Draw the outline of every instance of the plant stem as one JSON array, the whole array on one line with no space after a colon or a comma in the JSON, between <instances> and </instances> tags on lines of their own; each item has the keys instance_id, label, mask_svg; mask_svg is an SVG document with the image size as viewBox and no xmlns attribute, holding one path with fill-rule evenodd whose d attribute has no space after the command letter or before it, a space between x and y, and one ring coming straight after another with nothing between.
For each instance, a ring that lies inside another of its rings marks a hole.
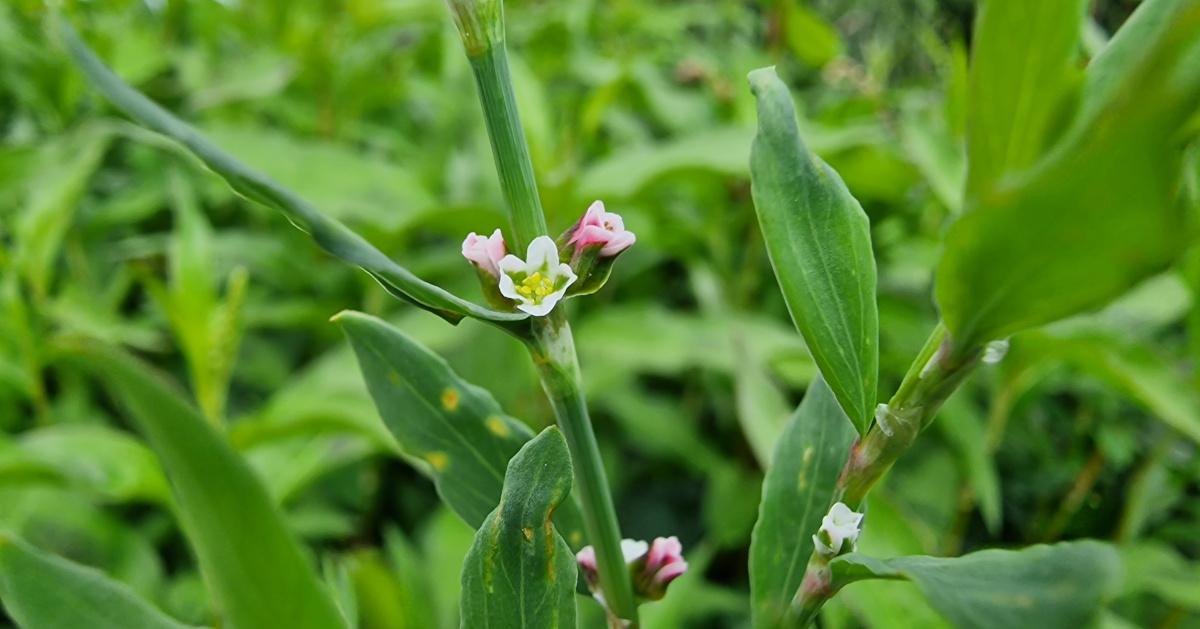
<instances>
[{"instance_id":1,"label":"plant stem","mask_svg":"<svg viewBox=\"0 0 1200 629\"><path fill-rule=\"evenodd\" d=\"M533 239L548 232L541 204L528 147L520 122L515 96L512 87L505 47L501 40L477 55L469 57L474 74L503 194L509 210L512 231L509 249L522 254Z\"/></svg>"},{"instance_id":2,"label":"plant stem","mask_svg":"<svg viewBox=\"0 0 1200 629\"><path fill-rule=\"evenodd\" d=\"M888 404L881 408L872 427L852 448L835 490L833 502L842 502L859 511L868 493L897 460L913 443L918 435L933 419L938 409L980 362L983 347L961 348L955 347L944 326L939 324L927 341ZM806 626L815 616L820 607L834 594L830 586L829 564L814 551L800 589L792 603L791 616L797 626Z\"/></svg>"},{"instance_id":3,"label":"plant stem","mask_svg":"<svg viewBox=\"0 0 1200 629\"><path fill-rule=\"evenodd\" d=\"M621 537L615 510L582 390L582 380L570 327L561 306L544 317L530 317L530 333L526 341L572 457L576 492L581 504L586 534L595 550L601 589L614 627L637 628L637 609L631 581L620 545ZM501 186L509 211L512 228L508 250L524 252L532 240L549 232L541 205L527 142L521 126L503 39L503 6L500 0L452 0L448 1L473 71Z\"/></svg>"},{"instance_id":4,"label":"plant stem","mask_svg":"<svg viewBox=\"0 0 1200 629\"><path fill-rule=\"evenodd\" d=\"M637 628L637 610L629 575L620 545L621 536L598 446L590 420L582 387L582 381L569 324L561 308L544 317L533 319L534 341L530 343L530 350L572 456L575 476L575 490L580 499L586 533L595 550L600 583L607 604L611 612L628 623L626 627Z\"/></svg>"}]
</instances>

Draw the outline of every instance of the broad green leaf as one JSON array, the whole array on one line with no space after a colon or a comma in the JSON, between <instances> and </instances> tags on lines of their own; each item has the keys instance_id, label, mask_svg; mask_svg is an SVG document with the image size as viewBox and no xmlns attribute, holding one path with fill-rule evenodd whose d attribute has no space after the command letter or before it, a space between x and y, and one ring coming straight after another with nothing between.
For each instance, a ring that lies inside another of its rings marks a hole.
<instances>
[{"instance_id":1,"label":"broad green leaf","mask_svg":"<svg viewBox=\"0 0 1200 629\"><path fill-rule=\"evenodd\" d=\"M951 629L950 625L932 608L912 583L901 581L868 580L854 583L838 592L832 602L842 602L850 609L857 620L870 629ZM920 554L928 550L927 535L923 535L910 509L903 509L880 490L868 495L865 513L870 513L870 526L865 526L857 546L858 552L879 557Z\"/></svg>"},{"instance_id":2,"label":"broad green leaf","mask_svg":"<svg viewBox=\"0 0 1200 629\"><path fill-rule=\"evenodd\" d=\"M126 84L100 61L65 22L61 31L67 47L76 64L97 90L138 122L178 143L226 181L240 195L281 211L295 225L312 236L317 245L331 254L366 271L394 296L432 312L453 323L470 316L496 324L515 333L518 322L527 318L526 314L495 311L467 301L419 278L407 269L397 264L343 224L322 213L307 201L264 175L246 166L207 140L195 129L172 115Z\"/></svg>"},{"instance_id":3,"label":"broad green leaf","mask_svg":"<svg viewBox=\"0 0 1200 629\"><path fill-rule=\"evenodd\" d=\"M473 527L479 527L500 499L505 467L511 458L533 434L523 423L505 414L490 393L461 379L444 360L385 322L363 313L344 311L333 319L341 325L356 353L361 371L380 415L404 453L423 463L422 470L432 478L443 501ZM577 547L583 542L581 521L574 503L568 500L557 514L564 535Z\"/></svg>"},{"instance_id":4,"label":"broad green leaf","mask_svg":"<svg viewBox=\"0 0 1200 629\"><path fill-rule=\"evenodd\" d=\"M512 459L505 475L503 494L499 504L480 527L464 563L462 575L461 628L470 629L478 627L522 629L536 627L540 629L575 629L575 585L578 571L574 555L552 524L551 517L558 506L565 503L572 486L571 459L564 439L556 427L549 427L525 445Z\"/></svg>"},{"instance_id":5,"label":"broad green leaf","mask_svg":"<svg viewBox=\"0 0 1200 629\"><path fill-rule=\"evenodd\" d=\"M751 153L752 191L761 229L773 268L790 312L824 378L855 427L864 434L872 419L876 401L878 361L878 315L876 305L876 270L872 252L868 218L835 171L810 152L800 137L791 95L772 67L753 71L749 79L758 102L759 127Z\"/></svg>"},{"instance_id":6,"label":"broad green leaf","mask_svg":"<svg viewBox=\"0 0 1200 629\"><path fill-rule=\"evenodd\" d=\"M753 532L750 551L751 596L754 626L761 629L779 626L800 584L813 548L811 537L816 531L831 502L837 479L844 465L855 435L854 429L846 420L845 414L824 382L819 378L813 382L804 399L791 418L776 446L763 486L759 517Z\"/></svg>"},{"instance_id":7,"label":"broad green leaf","mask_svg":"<svg viewBox=\"0 0 1200 629\"><path fill-rule=\"evenodd\" d=\"M878 559L856 554L841 556L831 563L835 589L862 579L908 580L916 584L934 608L959 629L1004 629L1028 627L1075 629L1093 624L1104 602L1115 592L1121 577L1121 560L1112 547L1097 542L1083 541L1029 547L1020 551L986 550L955 558L912 556Z\"/></svg>"},{"instance_id":8,"label":"broad green leaf","mask_svg":"<svg viewBox=\"0 0 1200 629\"><path fill-rule=\"evenodd\" d=\"M69 629L86 627L90 629L185 629L185 625L174 620L137 596L124 585L112 580L102 573L44 552L10 535L0 532L0 600L8 614L23 629Z\"/></svg>"},{"instance_id":9,"label":"broad green leaf","mask_svg":"<svg viewBox=\"0 0 1200 629\"><path fill-rule=\"evenodd\" d=\"M936 278L936 296L945 322L959 343L972 346L1100 306L1167 266L1178 256L1188 236L1186 211L1179 199L1181 160L1188 122L1200 104L1200 73L1194 71L1200 48L1200 6L1191 0L1152 0L1142 3L1105 50L1090 63L1075 117L1061 123L1067 130L1035 165L1005 179L968 203L964 214L948 231Z\"/></svg>"},{"instance_id":10,"label":"broad green leaf","mask_svg":"<svg viewBox=\"0 0 1200 629\"><path fill-rule=\"evenodd\" d=\"M967 198L976 198L990 189L1007 173L1033 165L1052 139L1062 110L1078 86L1077 60L1087 0L986 0L979 5L974 32L969 80L967 139L969 170L967 181Z\"/></svg>"},{"instance_id":11,"label":"broad green leaf","mask_svg":"<svg viewBox=\"0 0 1200 629\"><path fill-rule=\"evenodd\" d=\"M181 394L149 368L121 351L94 344L82 344L66 347L67 356L104 381L115 397L130 411L130 415L160 459L172 487L180 519L205 577L230 626L244 628L284 626L296 629L339 629L347 626L302 549L289 532L280 513L255 474L195 408L183 401Z\"/></svg>"}]
</instances>

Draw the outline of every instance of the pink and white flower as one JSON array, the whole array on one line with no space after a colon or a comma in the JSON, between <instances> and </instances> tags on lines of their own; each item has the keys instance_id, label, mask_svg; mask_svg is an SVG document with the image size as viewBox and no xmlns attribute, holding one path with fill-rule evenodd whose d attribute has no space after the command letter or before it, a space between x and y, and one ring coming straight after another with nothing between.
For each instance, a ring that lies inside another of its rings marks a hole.
<instances>
[{"instance_id":1,"label":"pink and white flower","mask_svg":"<svg viewBox=\"0 0 1200 629\"><path fill-rule=\"evenodd\" d=\"M628 539L621 540L622 555L638 596L648 600L659 600L664 596L668 585L674 580L686 572L688 565L682 555L682 547L676 536L665 538L657 538L650 544L644 541ZM586 546L576 554L576 558L595 597L603 603L603 597L599 590L599 578L595 551L592 546Z\"/></svg>"},{"instance_id":2,"label":"pink and white flower","mask_svg":"<svg viewBox=\"0 0 1200 629\"><path fill-rule=\"evenodd\" d=\"M827 515L823 517L820 529L813 537L814 544L818 553L829 558L835 557L844 551L852 552L855 548L864 514L855 512L842 502L837 502L830 509Z\"/></svg>"},{"instance_id":3,"label":"pink and white flower","mask_svg":"<svg viewBox=\"0 0 1200 629\"><path fill-rule=\"evenodd\" d=\"M505 256L507 252L506 245L500 229L496 229L490 237L483 237L472 231L462 243L462 255L478 268L494 277L500 276L499 263Z\"/></svg>"},{"instance_id":4,"label":"pink and white flower","mask_svg":"<svg viewBox=\"0 0 1200 629\"><path fill-rule=\"evenodd\" d=\"M525 261L511 254L499 259L499 290L503 296L516 302L516 308L533 316L543 316L549 313L564 296L569 286L576 281L577 276L568 264L560 263L557 245L549 236L539 236L529 244Z\"/></svg>"},{"instance_id":5,"label":"pink and white flower","mask_svg":"<svg viewBox=\"0 0 1200 629\"><path fill-rule=\"evenodd\" d=\"M591 204L579 222L574 227L567 245L574 245L577 253L591 247L600 247L599 257L611 257L623 252L637 241L634 233L625 229L622 216L606 211L602 201L598 200Z\"/></svg>"}]
</instances>

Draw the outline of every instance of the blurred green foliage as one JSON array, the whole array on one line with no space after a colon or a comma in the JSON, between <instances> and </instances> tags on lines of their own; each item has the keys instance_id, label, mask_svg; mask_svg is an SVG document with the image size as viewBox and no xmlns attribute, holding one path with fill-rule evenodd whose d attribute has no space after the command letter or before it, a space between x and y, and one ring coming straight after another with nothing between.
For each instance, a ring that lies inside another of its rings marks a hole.
<instances>
[{"instance_id":1,"label":"blurred green foliage","mask_svg":"<svg viewBox=\"0 0 1200 629\"><path fill-rule=\"evenodd\" d=\"M0 3L0 526L49 551L103 570L184 623L212 623L215 612L171 507L159 463L97 381L63 353L80 336L132 349L185 384L197 407L247 458L362 628L456 627L461 562L471 542L471 529L438 502L432 482L395 451L332 315L349 307L383 317L447 358L461 378L490 390L505 410L539 430L553 419L518 343L470 319L456 327L393 300L371 279L322 253L277 213L236 197L211 173L120 117L89 90L45 28L41 1ZM512 0L506 8L516 87L552 232L566 228L594 198L602 198L640 237L603 293L573 303L582 365L626 536L680 535L693 568L664 601L645 607L645 627L748 627L747 558L766 452L816 372L772 277L750 202L748 161L755 114L744 73L775 62L794 90L807 143L842 175L869 215L879 275L881 395L893 390L935 321L930 288L941 230L956 213L963 182L967 50L974 8L968 0L663 2ZM1200 627L1200 401L1200 253L1194 248L1181 263L1101 311L1013 337L1007 357L977 373L872 498L863 548L877 555L941 554L1086 536L1116 541L1137 564L1106 620L1114 626ZM64 13L118 74L238 156L296 190L424 278L475 296L474 275L457 253L463 234L503 225L502 202L467 63L441 0L254 1L110 0L69 4ZM824 612L827 627L928 627L936 620L911 583L856 584ZM1128 15L1131 1L1096 2L1083 47L1090 51ZM1200 154L1192 148L1186 188L1200 193ZM581 623L596 622L596 607L580 605Z\"/></svg>"}]
</instances>

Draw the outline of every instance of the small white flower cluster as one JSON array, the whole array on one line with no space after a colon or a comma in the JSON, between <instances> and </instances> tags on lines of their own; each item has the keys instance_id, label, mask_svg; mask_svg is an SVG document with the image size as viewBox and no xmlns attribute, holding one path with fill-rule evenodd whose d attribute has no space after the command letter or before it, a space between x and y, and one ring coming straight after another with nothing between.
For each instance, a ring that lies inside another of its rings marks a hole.
<instances>
[{"instance_id":1,"label":"small white flower cluster","mask_svg":"<svg viewBox=\"0 0 1200 629\"><path fill-rule=\"evenodd\" d=\"M837 502L830 509L823 519L822 524L817 534L813 535L814 544L818 553L827 558L833 558L844 552L854 552L864 514L855 512L842 502Z\"/></svg>"}]
</instances>

